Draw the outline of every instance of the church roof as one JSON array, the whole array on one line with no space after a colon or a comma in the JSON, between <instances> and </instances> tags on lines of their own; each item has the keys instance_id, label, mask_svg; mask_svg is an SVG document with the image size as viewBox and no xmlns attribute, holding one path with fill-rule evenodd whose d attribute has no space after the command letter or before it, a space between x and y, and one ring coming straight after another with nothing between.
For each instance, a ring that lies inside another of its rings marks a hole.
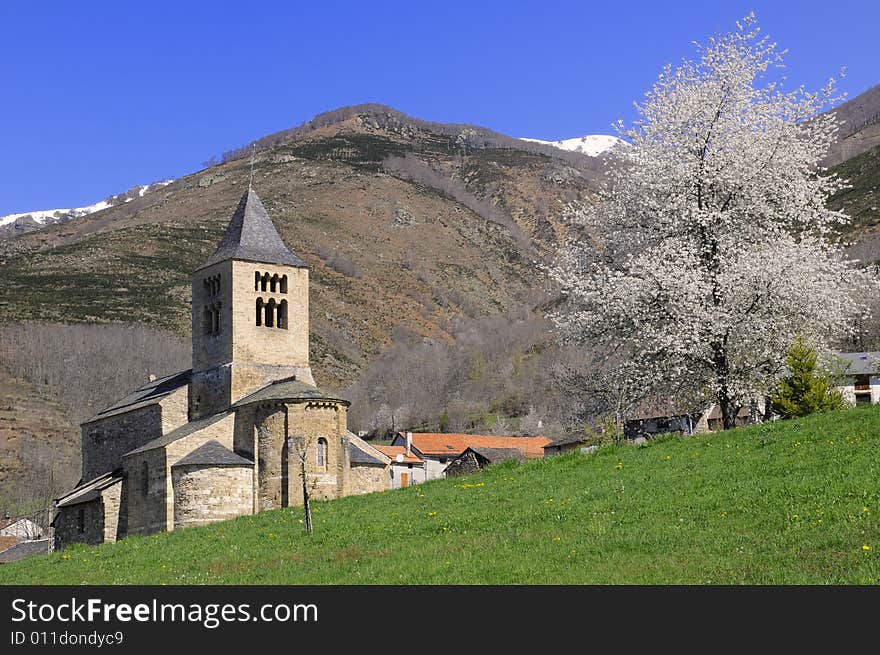
<instances>
[{"instance_id":1,"label":"church roof","mask_svg":"<svg viewBox=\"0 0 880 655\"><path fill-rule=\"evenodd\" d=\"M216 440L209 440L172 465L172 469L177 467L192 466L253 466L254 462L238 455L224 446Z\"/></svg>"},{"instance_id":2,"label":"church roof","mask_svg":"<svg viewBox=\"0 0 880 655\"><path fill-rule=\"evenodd\" d=\"M386 455L373 446L351 432L347 430L347 435L349 440L348 449L350 462L353 464L377 464L384 465L389 463L391 458Z\"/></svg>"},{"instance_id":3,"label":"church roof","mask_svg":"<svg viewBox=\"0 0 880 655\"><path fill-rule=\"evenodd\" d=\"M191 377L191 369L153 380L99 412L83 423L88 423L111 416L139 409L159 402L176 390L188 384Z\"/></svg>"},{"instance_id":4,"label":"church roof","mask_svg":"<svg viewBox=\"0 0 880 655\"><path fill-rule=\"evenodd\" d=\"M254 262L287 265L307 269L307 264L289 250L282 240L266 210L255 191L248 189L242 197L216 251L198 270L223 261L234 259Z\"/></svg>"},{"instance_id":5,"label":"church roof","mask_svg":"<svg viewBox=\"0 0 880 655\"><path fill-rule=\"evenodd\" d=\"M298 380L294 377L289 377L274 382L237 401L231 406L235 408L250 404L269 401L300 400L326 400L344 403L349 406L350 402L322 390L313 385Z\"/></svg>"},{"instance_id":6,"label":"church roof","mask_svg":"<svg viewBox=\"0 0 880 655\"><path fill-rule=\"evenodd\" d=\"M105 473L84 483L80 483L76 488L60 497L55 499L56 505L59 508L91 501L99 498L104 490L122 481L123 477L121 469Z\"/></svg>"},{"instance_id":7,"label":"church roof","mask_svg":"<svg viewBox=\"0 0 880 655\"><path fill-rule=\"evenodd\" d=\"M173 442L195 433L216 423L232 414L230 411L225 411L201 419L189 422L125 454L124 456L143 452L168 445Z\"/></svg>"}]
</instances>

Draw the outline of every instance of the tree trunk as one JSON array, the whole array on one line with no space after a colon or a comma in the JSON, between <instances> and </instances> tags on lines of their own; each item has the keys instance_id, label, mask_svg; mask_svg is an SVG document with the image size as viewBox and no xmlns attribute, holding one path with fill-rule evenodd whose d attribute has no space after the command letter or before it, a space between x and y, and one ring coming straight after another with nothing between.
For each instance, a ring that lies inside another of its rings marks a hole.
<instances>
[{"instance_id":1,"label":"tree trunk","mask_svg":"<svg viewBox=\"0 0 880 655\"><path fill-rule=\"evenodd\" d=\"M312 534L312 518L307 480L306 474L305 459L301 458L301 473L304 508L304 529L307 534Z\"/></svg>"}]
</instances>

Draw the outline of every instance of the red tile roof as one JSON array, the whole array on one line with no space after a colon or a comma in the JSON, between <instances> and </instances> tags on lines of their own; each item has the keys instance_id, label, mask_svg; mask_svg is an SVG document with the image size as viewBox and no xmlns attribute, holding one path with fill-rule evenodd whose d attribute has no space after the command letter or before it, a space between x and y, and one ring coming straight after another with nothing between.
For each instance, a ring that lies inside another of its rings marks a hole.
<instances>
[{"instance_id":1,"label":"red tile roof","mask_svg":"<svg viewBox=\"0 0 880 655\"><path fill-rule=\"evenodd\" d=\"M378 445L373 447L392 459L392 463L395 463L398 455L403 455L403 463L423 463L423 460L414 453L411 452L409 456L406 455L406 450L405 446L380 446Z\"/></svg>"},{"instance_id":2,"label":"red tile roof","mask_svg":"<svg viewBox=\"0 0 880 655\"><path fill-rule=\"evenodd\" d=\"M544 456L543 447L551 442L544 436L529 437L476 435L453 433L412 433L412 446L425 456L457 456L469 447L500 448L509 448L518 449L526 458L536 458ZM399 433L394 442L399 443L405 439L405 434Z\"/></svg>"}]
</instances>

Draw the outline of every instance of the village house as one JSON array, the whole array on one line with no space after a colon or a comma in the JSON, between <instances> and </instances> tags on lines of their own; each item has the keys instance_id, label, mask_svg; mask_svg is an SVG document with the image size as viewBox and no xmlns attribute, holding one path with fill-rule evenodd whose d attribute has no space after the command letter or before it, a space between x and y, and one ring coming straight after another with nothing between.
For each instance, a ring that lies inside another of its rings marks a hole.
<instances>
[{"instance_id":1,"label":"village house","mask_svg":"<svg viewBox=\"0 0 880 655\"><path fill-rule=\"evenodd\" d=\"M470 446L462 453L450 461L444 472L445 477L454 477L478 472L490 465L512 460L520 462L526 458L518 448L495 448L476 446Z\"/></svg>"},{"instance_id":2,"label":"village house","mask_svg":"<svg viewBox=\"0 0 880 655\"><path fill-rule=\"evenodd\" d=\"M426 479L444 478L446 466L470 447L517 449L526 458L539 458L544 456L543 448L551 441L544 436L525 437L476 435L453 433L398 433L392 442L393 446L410 446L411 452L426 462Z\"/></svg>"},{"instance_id":3,"label":"village house","mask_svg":"<svg viewBox=\"0 0 880 655\"><path fill-rule=\"evenodd\" d=\"M248 189L239 201L217 250L192 274L192 369L149 381L82 424L82 475L78 486L56 500L55 547L60 548L78 542L93 544L116 540L132 534L150 534L303 503L299 453L305 453L307 485L311 498L326 499L389 488L391 460L346 429L347 400L316 387L309 364L309 270L306 263L287 249L255 191Z\"/></svg>"},{"instance_id":4,"label":"village house","mask_svg":"<svg viewBox=\"0 0 880 655\"><path fill-rule=\"evenodd\" d=\"M44 528L27 517L19 518L11 518L7 516L0 521L0 536L9 537L16 537L22 540L34 540L42 538L45 532Z\"/></svg>"},{"instance_id":5,"label":"village house","mask_svg":"<svg viewBox=\"0 0 880 655\"><path fill-rule=\"evenodd\" d=\"M37 523L26 517L18 518L11 518L7 516L0 521L0 564L18 560L32 555L52 552L52 540L46 536L44 528Z\"/></svg>"},{"instance_id":6,"label":"village house","mask_svg":"<svg viewBox=\"0 0 880 655\"><path fill-rule=\"evenodd\" d=\"M837 357L842 361L842 382L838 388L847 403L851 405L874 404L880 402L880 352L862 352L838 353Z\"/></svg>"},{"instance_id":7,"label":"village house","mask_svg":"<svg viewBox=\"0 0 880 655\"><path fill-rule=\"evenodd\" d=\"M422 483L427 480L427 462L412 451L411 433L407 433L408 437L404 445L396 445L376 446L376 448L391 459L389 475L391 488L401 488Z\"/></svg>"}]
</instances>

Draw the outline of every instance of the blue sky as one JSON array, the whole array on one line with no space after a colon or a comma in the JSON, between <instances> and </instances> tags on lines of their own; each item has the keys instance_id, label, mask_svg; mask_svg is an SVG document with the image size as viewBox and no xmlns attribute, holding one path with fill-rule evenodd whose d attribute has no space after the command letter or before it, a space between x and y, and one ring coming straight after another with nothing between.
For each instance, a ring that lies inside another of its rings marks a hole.
<instances>
[{"instance_id":1,"label":"blue sky","mask_svg":"<svg viewBox=\"0 0 880 655\"><path fill-rule=\"evenodd\" d=\"M85 205L133 186L197 171L210 156L302 122L325 110L363 102L379 102L426 120L474 123L511 135L553 140L591 133L609 133L615 119L633 120L632 104L651 86L662 66L694 55L693 42L733 29L736 20L754 9L763 31L789 51L787 75L791 85L816 89L845 66L848 72L839 87L853 96L880 82L880 3L875 1L727 2L472 2L417 0L406 2L279 1L215 2L3 0L0 8L0 213Z\"/></svg>"}]
</instances>

